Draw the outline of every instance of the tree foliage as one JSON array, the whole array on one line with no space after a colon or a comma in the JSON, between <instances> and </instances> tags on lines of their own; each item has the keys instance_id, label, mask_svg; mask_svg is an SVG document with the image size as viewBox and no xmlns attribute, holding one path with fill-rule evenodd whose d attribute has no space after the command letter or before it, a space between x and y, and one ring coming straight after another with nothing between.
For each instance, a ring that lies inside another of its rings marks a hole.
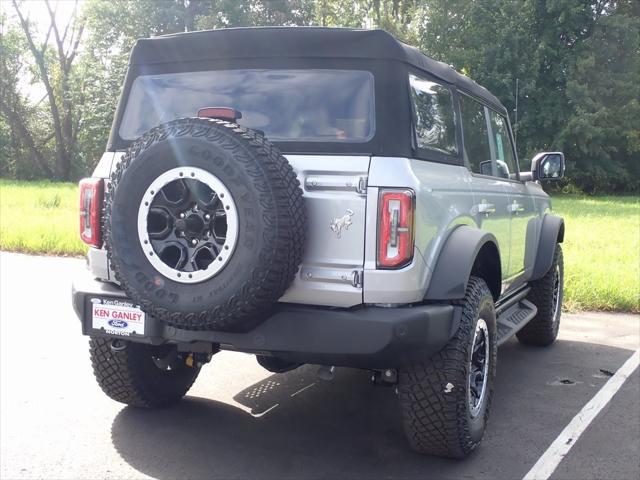
<instances>
[{"instance_id":1,"label":"tree foliage","mask_svg":"<svg viewBox=\"0 0 640 480\"><path fill-rule=\"evenodd\" d=\"M69 180L81 117L83 101L82 95L83 83L82 79L74 78L73 66L83 34L84 26L83 20L77 11L62 26L56 17L56 12L51 6L48 0L44 0L43 7L47 9L50 20L49 26L43 41L39 43L35 36L34 27L24 15L17 0L13 0L13 5L18 21L22 43L16 40L10 42L13 31L9 31L10 37L7 41L7 49L11 46L21 46L20 50L14 50L13 65L8 56L4 55L2 59L3 71L1 87L4 94L0 98L0 109L17 143L21 144L33 157L44 175L62 180ZM41 135L37 134L38 127L30 127L28 121L29 106L18 90L19 77L9 75L8 71L19 72L21 64L28 59L32 74L44 87L46 94L42 101L48 106L50 124L48 131ZM45 158L44 148L50 140L54 140L54 153L52 165ZM6 67L7 75L3 74ZM5 45L3 32L3 46Z\"/></svg>"},{"instance_id":2,"label":"tree foliage","mask_svg":"<svg viewBox=\"0 0 640 480\"><path fill-rule=\"evenodd\" d=\"M21 5L18 1L3 23L1 61L0 174L4 176L74 178L88 173L103 151L132 46L137 38L201 29L269 25L305 26L312 25L384 29L478 81L502 99L516 125L518 153L524 168L528 167L528 159L539 150L563 150L567 156L569 180L587 192L637 190L640 165L640 3L635 0L352 0L124 0L86 0L77 14L64 26L52 19L50 33L37 44L33 25L19 15ZM24 78L44 86L48 97L39 103L29 99L19 87ZM74 41L63 38L73 32ZM516 82L518 93L516 113Z\"/></svg>"}]
</instances>

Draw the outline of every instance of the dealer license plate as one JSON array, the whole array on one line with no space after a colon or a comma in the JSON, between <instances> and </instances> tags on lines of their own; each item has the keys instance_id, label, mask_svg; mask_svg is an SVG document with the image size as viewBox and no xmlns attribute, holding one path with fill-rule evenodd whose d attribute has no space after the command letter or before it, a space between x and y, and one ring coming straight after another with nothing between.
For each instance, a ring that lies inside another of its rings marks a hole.
<instances>
[{"instance_id":1,"label":"dealer license plate","mask_svg":"<svg viewBox=\"0 0 640 480\"><path fill-rule=\"evenodd\" d=\"M145 313L136 305L131 302L122 300L98 298L92 298L92 327L99 330L102 329L107 333L114 335L128 336L133 334L144 335Z\"/></svg>"}]
</instances>

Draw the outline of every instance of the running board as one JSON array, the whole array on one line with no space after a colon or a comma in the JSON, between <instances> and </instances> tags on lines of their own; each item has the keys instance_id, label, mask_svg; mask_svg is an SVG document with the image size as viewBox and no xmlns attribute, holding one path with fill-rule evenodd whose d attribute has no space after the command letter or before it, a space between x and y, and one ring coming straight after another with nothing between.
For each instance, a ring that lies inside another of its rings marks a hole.
<instances>
[{"instance_id":1,"label":"running board","mask_svg":"<svg viewBox=\"0 0 640 480\"><path fill-rule=\"evenodd\" d=\"M500 346L527 324L537 313L537 307L527 300L522 299L500 312L497 319L497 326L498 346Z\"/></svg>"}]
</instances>

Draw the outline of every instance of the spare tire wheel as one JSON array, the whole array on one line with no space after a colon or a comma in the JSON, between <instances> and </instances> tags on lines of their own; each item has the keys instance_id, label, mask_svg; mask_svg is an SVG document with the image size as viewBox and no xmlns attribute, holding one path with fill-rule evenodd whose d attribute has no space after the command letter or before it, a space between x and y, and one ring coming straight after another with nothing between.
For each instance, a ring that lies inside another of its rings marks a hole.
<instances>
[{"instance_id":1,"label":"spare tire wheel","mask_svg":"<svg viewBox=\"0 0 640 480\"><path fill-rule=\"evenodd\" d=\"M295 174L285 157L259 133L222 120L198 118L174 120L153 129L134 142L122 158L112 175L106 201L105 224L105 239L111 264L117 278L128 295L149 314L179 328L236 331L247 331L262 321L293 280L302 259L306 218L300 186Z\"/></svg>"}]
</instances>

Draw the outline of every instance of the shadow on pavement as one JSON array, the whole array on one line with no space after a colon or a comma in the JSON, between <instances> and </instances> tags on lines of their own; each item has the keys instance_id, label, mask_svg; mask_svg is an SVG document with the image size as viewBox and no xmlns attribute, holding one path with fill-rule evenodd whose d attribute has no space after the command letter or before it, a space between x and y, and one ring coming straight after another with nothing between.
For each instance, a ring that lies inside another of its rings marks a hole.
<instances>
[{"instance_id":1,"label":"shadow on pavement","mask_svg":"<svg viewBox=\"0 0 640 480\"><path fill-rule=\"evenodd\" d=\"M306 366L285 374L274 375L239 392L234 399L251 410L251 414L235 406L198 397L188 397L176 407L162 410L142 410L126 407L119 412L112 424L112 442L122 458L138 471L159 479L188 478L430 478L521 478L569 421L608 379L599 370L615 371L630 355L628 350L587 343L560 341L548 349L527 348L512 340L500 349L497 381L491 419L486 437L480 449L465 462L420 456L410 451L403 435L394 388L372 387L367 372L340 368L332 382L315 380L316 367Z\"/></svg>"}]
</instances>

